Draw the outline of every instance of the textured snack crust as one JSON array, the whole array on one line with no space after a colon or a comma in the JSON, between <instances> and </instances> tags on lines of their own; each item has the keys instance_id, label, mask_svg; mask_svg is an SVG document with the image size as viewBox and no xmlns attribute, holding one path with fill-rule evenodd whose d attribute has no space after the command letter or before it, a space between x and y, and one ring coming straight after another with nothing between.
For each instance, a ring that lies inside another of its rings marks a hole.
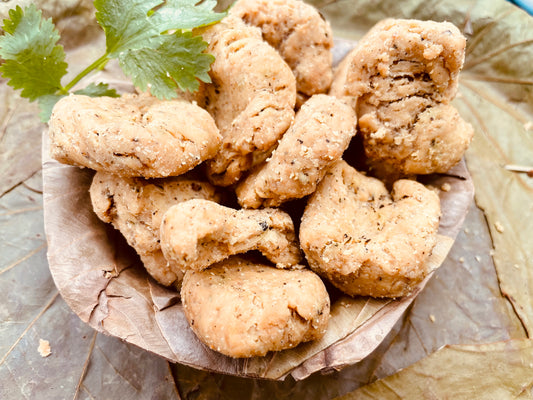
<instances>
[{"instance_id":1,"label":"textured snack crust","mask_svg":"<svg viewBox=\"0 0 533 400\"><path fill-rule=\"evenodd\" d=\"M185 315L192 329L200 339L212 349L231 357L243 357L262 356L271 351L277 351L293 347L303 342L319 339L325 332L329 318L330 303L329 296L321 279L310 270L282 270L249 262L237 257L233 257L204 271L190 271L186 272L181 292Z\"/></svg>"},{"instance_id":2,"label":"textured snack crust","mask_svg":"<svg viewBox=\"0 0 533 400\"><path fill-rule=\"evenodd\" d=\"M309 201L304 212L300 229L300 242L311 268L347 294L377 297L400 297L408 294L427 274L425 263L435 245L440 215L440 204L438 196L418 182L407 180L400 180L394 183L391 195L380 180L363 175L343 161L339 161L330 169Z\"/></svg>"},{"instance_id":3,"label":"textured snack crust","mask_svg":"<svg viewBox=\"0 0 533 400\"><path fill-rule=\"evenodd\" d=\"M386 19L376 24L358 43L352 51L341 63L335 74L330 94L337 96L353 96L357 98L367 94L366 102L376 105L384 101L390 102L414 95L429 96L436 101L450 100L456 95L459 72L463 65L466 39L452 23L442 22L394 19Z\"/></svg>"},{"instance_id":4,"label":"textured snack crust","mask_svg":"<svg viewBox=\"0 0 533 400\"><path fill-rule=\"evenodd\" d=\"M333 35L329 23L323 19L316 8L299 0L238 0L231 9L230 14L241 18L247 23L259 27L265 40L278 51L291 68L296 78L297 90L307 96L326 92L331 84L332 78L332 59Z\"/></svg>"},{"instance_id":5,"label":"textured snack crust","mask_svg":"<svg viewBox=\"0 0 533 400\"><path fill-rule=\"evenodd\" d=\"M259 166L244 180L239 185L236 190L240 205L247 208L257 208L261 206L271 207L278 206L288 200L301 198L313 192L329 166L341 158L351 139L355 134L356 117L353 109L338 99L325 95L314 95L300 108L290 129L283 135L278 146L268 160Z\"/></svg>"},{"instance_id":6,"label":"textured snack crust","mask_svg":"<svg viewBox=\"0 0 533 400\"><path fill-rule=\"evenodd\" d=\"M238 18L225 17L222 22L209 28L203 35L204 39L209 42L207 51L217 57L210 70L211 83L202 85L197 98L198 104L208 110L215 120L223 137L223 144L215 158L207 162L207 170L210 180L217 185L226 186L233 184L241 178L242 174L253 166L256 158L263 160L289 126L293 118L296 95L296 82L291 70L278 53L262 39L260 29L248 26Z\"/></svg>"},{"instance_id":7,"label":"textured snack crust","mask_svg":"<svg viewBox=\"0 0 533 400\"><path fill-rule=\"evenodd\" d=\"M388 19L376 24L361 40L356 47L343 61L336 72L330 93L338 97L348 96L353 99L359 120L359 128L363 136L365 150L370 166L374 168L380 176L440 173L446 171L460 160L473 135L473 128L461 119L456 110L448 103L456 96L459 72L463 65L466 39L453 24L445 22Z\"/></svg>"},{"instance_id":8,"label":"textured snack crust","mask_svg":"<svg viewBox=\"0 0 533 400\"><path fill-rule=\"evenodd\" d=\"M279 268L295 267L301 260L301 253L297 242L292 219L288 214L278 209L246 210L235 210L207 200L191 200L173 206L165 213L161 226L161 247L166 258L183 270L201 270L232 255L244 253L253 250L258 250Z\"/></svg>"},{"instance_id":9,"label":"textured snack crust","mask_svg":"<svg viewBox=\"0 0 533 400\"><path fill-rule=\"evenodd\" d=\"M179 286L184 273L165 259L161 251L159 230L164 213L174 204L191 199L205 199L213 201L218 201L220 197L211 184L199 181L182 176L174 178L156 179L147 180L140 178L122 178L109 173L97 172L94 177L90 189L91 199L94 211L101 220L111 224L123 234L130 246L134 248L139 255L147 271L160 283L167 286L173 284Z\"/></svg>"},{"instance_id":10,"label":"textured snack crust","mask_svg":"<svg viewBox=\"0 0 533 400\"><path fill-rule=\"evenodd\" d=\"M63 98L55 105L50 121L51 156L63 163L109 172L126 177L158 178L179 175L191 169L206 159L214 156L218 150L221 142L221 136L212 118L205 110L184 100L161 101L148 95L133 95L127 94L120 98L100 97L96 98L80 95L71 95Z\"/></svg>"},{"instance_id":11,"label":"textured snack crust","mask_svg":"<svg viewBox=\"0 0 533 400\"><path fill-rule=\"evenodd\" d=\"M399 171L403 174L445 173L461 159L473 136L473 127L463 120L456 109L450 104L439 103L429 106L425 104L429 101L420 97L412 97L377 108L361 106L360 111L362 116L359 120L359 127L364 136L365 146L365 152L377 174L381 176L395 176Z\"/></svg>"}]
</instances>

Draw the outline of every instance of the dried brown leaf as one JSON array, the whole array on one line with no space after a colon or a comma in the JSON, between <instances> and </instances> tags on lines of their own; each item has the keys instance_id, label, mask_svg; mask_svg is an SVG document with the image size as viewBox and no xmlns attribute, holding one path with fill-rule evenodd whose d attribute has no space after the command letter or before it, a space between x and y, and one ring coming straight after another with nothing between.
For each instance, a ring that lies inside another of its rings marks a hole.
<instances>
[{"instance_id":1,"label":"dried brown leaf","mask_svg":"<svg viewBox=\"0 0 533 400\"><path fill-rule=\"evenodd\" d=\"M529 165L533 159L533 137L531 131L533 117L533 20L523 12L509 6L505 7L492 7L487 10L473 9L472 19L479 13L491 12L494 16L492 21L473 26L481 31L474 43L469 45L469 55L457 105L475 127L477 132L470 150L467 154L468 164L477 188L476 201L485 212L494 246L494 260L498 273L502 293L508 297L530 336L533 331L533 238L530 233L533 228L533 219L524 216L533 214L533 179L526 175L507 171L503 165L510 164Z\"/></svg>"},{"instance_id":2,"label":"dried brown leaf","mask_svg":"<svg viewBox=\"0 0 533 400\"><path fill-rule=\"evenodd\" d=\"M444 398L463 399L486 398L496 399L529 398L533 395L533 376L531 372L533 364L533 340L527 339L515 339L510 341L476 345L453 345L447 346L419 362L410 366L391 376L359 389L338 399L339 400L362 399L375 399L384 400L393 399ZM454 373L450 374L451 369Z\"/></svg>"},{"instance_id":3,"label":"dried brown leaf","mask_svg":"<svg viewBox=\"0 0 533 400\"><path fill-rule=\"evenodd\" d=\"M20 98L8 85L0 80L0 196L35 174L41 167L40 152L42 132L46 126L38 118L38 108L37 104L31 104L25 99Z\"/></svg>"},{"instance_id":4,"label":"dried brown leaf","mask_svg":"<svg viewBox=\"0 0 533 400\"><path fill-rule=\"evenodd\" d=\"M461 26L468 27L467 18L465 17L477 3L473 2L460 2L444 1L437 4L433 2L428 2L428 7L422 7L420 1L405 2L387 1L384 0L377 3L369 1L358 1L355 8L352 4L349 8L350 12L347 13L346 2L340 1L335 2L327 1L322 1L322 3L329 3L331 8L336 10L335 12L341 21L334 21L334 27L338 27L351 35L351 37L359 37L362 32L367 30L375 21L378 18L389 16L417 16L418 18L431 17L435 19L444 18L452 21ZM358 378L350 376L357 370L357 366L349 368L342 372L335 375L334 379L328 379L325 377L309 380L293 385L290 381L278 384L274 382L265 385L269 390L262 390L261 385L253 381L243 381L238 378L225 377L214 375L206 375L210 379L206 379L207 385L218 385L218 388L223 387L227 381L235 380L236 384L234 393L238 393L238 386L243 387L243 382L253 382L251 390L257 393L263 393L265 398L272 398L267 395L273 391L279 393L281 398L282 393L291 393L295 396L286 398L298 398L298 394L306 392L317 399L320 395L324 398L330 398L332 393L337 390L334 383L337 379L349 381L344 387L349 387L355 385ZM155 290L154 283L147 279L143 278L146 282L146 288L141 289L135 288L134 296L137 296L140 302L147 302L151 298L153 304L157 310L157 319L161 320L163 315L173 306L176 301L175 293L167 292L164 290L160 291L158 286ZM472 82L476 83L481 80L485 83L490 82L491 87L494 82L505 85L514 84L527 84L530 78L516 78L503 74L494 75L490 66L489 71L479 70L480 66L486 65L486 59L471 67L471 75L467 78ZM485 7L479 6L477 18L470 23L476 33L479 31L486 30L490 33L490 26L496 24L500 23L499 20L495 22L491 19L494 9L489 9L487 12L480 9ZM129 295L124 297L119 286L120 295L116 299L113 295L107 299L102 298L102 304L111 304L112 313L116 311L117 307L127 301ZM512 112L510 108L504 106L508 99L504 101L500 101L511 115L517 116L521 116L524 108L524 104L532 105L530 101L521 102L514 102L520 112ZM426 340L436 333L438 330L428 330L421 334L418 327L412 331L418 336L422 335ZM80 398L91 398L91 387L82 385L80 388ZM496 17L499 19L506 19L505 13L510 9L502 6L503 2L495 2L491 7L497 8L501 6L503 11ZM191 383L191 388L196 385L196 389L191 391L192 397L207 391L198 389L198 381L194 378L190 378L195 382ZM131 273L137 267L127 268L130 264L127 261L120 275L125 274L125 276ZM473 52L478 58L482 53L486 52L481 45L483 41L479 38L477 48L479 53ZM220 389L213 389L212 393L218 393L218 397L222 399L224 391ZM427 292L429 297L436 294L430 291L433 280L423 293ZM520 333L520 329L510 327L509 331L512 335ZM501 54L524 45L520 45L506 50L501 53L493 54L492 57L496 57ZM372 356L367 360L371 363L379 363L379 355L377 360ZM504 227L504 234L513 230L513 225ZM315 384L312 382L329 382L329 387L324 387L319 383ZM481 15L483 11L489 27L481 24L485 23ZM97 320L100 316L96 313L88 317ZM491 98L493 104L498 98L499 92ZM397 338L400 342L406 340L405 336L401 335ZM434 313L437 324L440 320L440 317L438 313ZM477 288L481 285L485 285L485 282L480 282L473 285ZM92 371L96 374L96 380L100 373L96 368ZM414 306L416 310L417 305L422 299L419 297ZM497 30L496 36L502 36L501 30ZM423 300L424 304L431 304L431 300ZM492 39L486 42L485 46L489 45ZM449 340L440 338L433 343L443 340ZM259 395L249 395L257 399ZM515 93L525 93L524 91L515 91ZM492 309L486 313L495 313ZM505 329L505 322L500 329ZM101 300L97 297L96 304ZM105 233L114 236L109 231ZM434 324L435 323L428 319L429 323ZM459 281L454 284L459 286ZM478 323L473 319L473 324ZM509 88L508 93L513 92ZM427 347L429 350L433 344ZM299 398L311 398L308 396ZM211 397L207 396L206 398L213 398L216 396ZM495 192L496 197L499 192ZM364 383L366 381L362 380L360 382ZM456 311L461 309L459 306ZM459 99L458 104L461 107ZM499 105L501 110L502 104ZM99 338L104 336L98 335ZM108 350L111 352L116 350ZM113 267L113 272L116 272Z\"/></svg>"},{"instance_id":5,"label":"dried brown leaf","mask_svg":"<svg viewBox=\"0 0 533 400\"><path fill-rule=\"evenodd\" d=\"M19 185L0 198L0 382L0 399L23 398L86 398L85 393L91 393L92 398L114 398L116 394L127 393L129 398L146 398L156 394L160 398L179 399L168 364L165 360L113 338L99 335L75 315L61 298L51 277L46 258L46 244L44 239L42 197L39 183L42 176L38 175ZM52 352L44 359L38 351L42 338L48 341ZM104 354L107 358L106 363L99 364ZM107 376L106 384L102 386L102 376Z\"/></svg>"}]
</instances>

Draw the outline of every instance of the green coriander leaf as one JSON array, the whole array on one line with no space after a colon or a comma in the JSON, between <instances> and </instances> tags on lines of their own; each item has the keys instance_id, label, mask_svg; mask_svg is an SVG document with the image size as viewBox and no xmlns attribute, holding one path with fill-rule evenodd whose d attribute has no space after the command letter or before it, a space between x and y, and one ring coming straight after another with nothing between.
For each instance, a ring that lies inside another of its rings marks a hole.
<instances>
[{"instance_id":1,"label":"green coriander leaf","mask_svg":"<svg viewBox=\"0 0 533 400\"><path fill-rule=\"evenodd\" d=\"M120 97L116 90L111 88L106 84L102 83L95 84L91 82L86 88L78 90L73 93L81 95L86 95L92 97L108 96L109 97ZM53 108L58 101L62 98L66 96L62 94L51 94L42 96L37 99L41 110L39 114L40 117L43 122L48 122L50 118Z\"/></svg>"},{"instance_id":2,"label":"green coriander leaf","mask_svg":"<svg viewBox=\"0 0 533 400\"><path fill-rule=\"evenodd\" d=\"M4 20L4 35L0 37L0 55L5 61L0 67L0 71L5 78L9 79L8 84L16 89L22 89L21 95L33 101L44 95L54 94L58 91L62 90L61 79L66 73L67 69L63 47L57 44L59 34L51 20L42 18L42 12L36 8L34 3L24 9L19 6L9 12L10 20Z\"/></svg>"},{"instance_id":3,"label":"green coriander leaf","mask_svg":"<svg viewBox=\"0 0 533 400\"><path fill-rule=\"evenodd\" d=\"M10 9L9 11L9 15L10 19L6 19L2 22L4 22L3 30L7 33L13 35L17 26L19 25L22 20L24 13L21 7L17 5L18 6L14 9Z\"/></svg>"},{"instance_id":4,"label":"green coriander leaf","mask_svg":"<svg viewBox=\"0 0 533 400\"><path fill-rule=\"evenodd\" d=\"M154 95L160 98L174 98L176 88L193 91L199 87L198 79L209 83L210 79L207 73L214 58L203 53L207 45L202 39L184 31L211 24L221 19L226 14L213 12L216 0L208 0L201 2L197 0L95 0L96 16L106 35L106 53L76 76L69 84L64 87L60 83L67 69L63 47L57 44L60 36L51 20L42 18L42 12L32 4L23 10L20 6L9 12L10 19L4 21L4 34L0 39L0 55L5 61L0 67L0 73L9 80L9 85L16 89L22 89L21 95L33 101L38 99L41 109L41 118L47 121L55 103L88 74L106 64L109 59L118 58L125 73L133 78L134 84L146 91L148 87ZM86 88L74 93L94 96L118 96L116 92L103 84L91 84Z\"/></svg>"},{"instance_id":5,"label":"green coriander leaf","mask_svg":"<svg viewBox=\"0 0 533 400\"><path fill-rule=\"evenodd\" d=\"M39 104L40 110L39 116L42 122L48 122L52 113L53 108L58 101L67 95L63 95L51 94L42 96L37 99Z\"/></svg>"},{"instance_id":6,"label":"green coriander leaf","mask_svg":"<svg viewBox=\"0 0 533 400\"><path fill-rule=\"evenodd\" d=\"M142 49L125 51L119 58L120 66L126 74L132 78L134 84L142 90L150 89L151 94L159 98L173 98L177 97L175 89L194 91L198 89L199 84L197 78L205 82L211 82L208 73L211 64L214 60L214 56L203 53L207 45L200 37L193 37L190 31L182 33L178 31L172 35L164 35L160 37L159 44L155 49Z\"/></svg>"},{"instance_id":7,"label":"green coriander leaf","mask_svg":"<svg viewBox=\"0 0 533 400\"><path fill-rule=\"evenodd\" d=\"M196 0L167 0L165 7L160 8L154 13L153 18L161 31L162 32L173 29L179 29L183 30L197 28L209 25L218 21L226 15L225 13L217 13L213 11L214 7L218 4L216 0L207 0L200 3Z\"/></svg>"},{"instance_id":8,"label":"green coriander leaf","mask_svg":"<svg viewBox=\"0 0 533 400\"><path fill-rule=\"evenodd\" d=\"M225 14L212 11L217 1L211 0L200 2L196 0L95 0L96 16L106 35L107 57L118 58L123 71L132 78L135 85L145 91L150 86L151 93L160 98L176 98L175 88L193 91L199 87L198 80L209 81L207 73L214 58L203 53L206 47L206 43L184 31L208 25L220 20Z\"/></svg>"},{"instance_id":9,"label":"green coriander leaf","mask_svg":"<svg viewBox=\"0 0 533 400\"><path fill-rule=\"evenodd\" d=\"M105 31L107 51L111 58L117 57L123 51L157 46L157 39L159 35L170 30L176 30L191 29L211 24L220 20L226 13L217 13L212 10L217 1L209 0L198 4L198 0L95 0L94 5L97 10L96 17L98 22Z\"/></svg>"},{"instance_id":10,"label":"green coriander leaf","mask_svg":"<svg viewBox=\"0 0 533 400\"><path fill-rule=\"evenodd\" d=\"M112 58L116 57L123 51L130 49L137 49L145 47L150 47L150 42L163 31L159 30L152 18L153 16L152 10L164 4L162 0L95 0L94 5L96 9L96 19L105 32L107 53Z\"/></svg>"},{"instance_id":11,"label":"green coriander leaf","mask_svg":"<svg viewBox=\"0 0 533 400\"><path fill-rule=\"evenodd\" d=\"M92 97L99 97L103 96L112 97L120 97L114 88L109 88L108 84L100 83L97 84L91 83L86 88L78 90L74 92L75 94L84 95Z\"/></svg>"}]
</instances>

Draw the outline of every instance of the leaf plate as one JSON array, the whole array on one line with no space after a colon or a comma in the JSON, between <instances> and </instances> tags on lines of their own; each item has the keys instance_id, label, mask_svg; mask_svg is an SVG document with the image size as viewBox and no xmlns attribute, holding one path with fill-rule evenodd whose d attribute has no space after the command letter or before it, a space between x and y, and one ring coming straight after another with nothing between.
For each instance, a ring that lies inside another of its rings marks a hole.
<instances>
[{"instance_id":1,"label":"leaf plate","mask_svg":"<svg viewBox=\"0 0 533 400\"><path fill-rule=\"evenodd\" d=\"M240 376L283 379L290 373L295 379L303 379L314 372L338 369L362 360L378 347L428 281L432 274L410 295L399 300L341 297L332 304L332 316L327 333L321 340L300 345L296 348L249 359L232 359L209 349L198 340L188 325L177 292L160 286L147 275L133 251L127 246L120 234L98 220L92 209L88 192L93 172L60 164L49 157L47 149L47 136L45 131L43 138L44 219L48 245L48 259L53 278L63 298L79 317L98 331L120 338L172 361L210 371ZM428 177L424 183L440 189L446 182L451 188L448 192L440 191L442 214L438 242L429 261L431 271L436 270L444 261L463 222L473 196L473 184L463 161L447 173ZM334 55L337 63L353 45L353 41L337 40Z\"/></svg>"}]
</instances>

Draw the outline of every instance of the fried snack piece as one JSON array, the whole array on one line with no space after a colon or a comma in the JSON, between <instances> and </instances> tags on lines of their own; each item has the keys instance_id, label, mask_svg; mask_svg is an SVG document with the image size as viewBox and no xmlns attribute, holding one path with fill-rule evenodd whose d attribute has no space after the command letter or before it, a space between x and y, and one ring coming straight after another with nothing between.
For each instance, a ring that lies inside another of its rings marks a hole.
<instances>
[{"instance_id":1,"label":"fried snack piece","mask_svg":"<svg viewBox=\"0 0 533 400\"><path fill-rule=\"evenodd\" d=\"M204 271L186 271L181 293L185 315L191 327L200 340L214 350L231 357L243 357L262 356L271 351L277 351L294 347L300 343L318 339L324 335L329 320L330 304L329 296L321 279L310 270L281 270L267 265L255 264L236 256L215 265Z\"/></svg>"},{"instance_id":2,"label":"fried snack piece","mask_svg":"<svg viewBox=\"0 0 533 400\"><path fill-rule=\"evenodd\" d=\"M324 20L316 8L299 0L238 0L230 10L230 14L241 18L247 23L259 27L265 40L278 51L291 68L296 78L297 86L297 91L307 96L325 92L329 89L332 79L332 59L333 35L329 23Z\"/></svg>"},{"instance_id":3,"label":"fried snack piece","mask_svg":"<svg viewBox=\"0 0 533 400\"><path fill-rule=\"evenodd\" d=\"M262 39L260 29L246 25L240 19L233 17L225 17L222 22L211 27L203 33L204 39L209 42L207 52L217 57L210 70L211 84L203 84L197 97L198 104L208 110L215 120L223 137L222 147L214 159L207 161L207 171L211 182L221 186L228 186L238 181L243 173L254 165L254 159L263 153L268 153L288 128L294 116L294 109L296 94L296 82L291 70L278 53ZM267 157L259 158L260 162Z\"/></svg>"},{"instance_id":4,"label":"fried snack piece","mask_svg":"<svg viewBox=\"0 0 533 400\"><path fill-rule=\"evenodd\" d=\"M292 267L301 261L300 249L297 243L292 220L288 214L278 209L250 210L235 210L207 200L190 200L171 207L165 214L161 226L161 245L163 253L167 259L183 270L201 270L232 255L246 252L252 250L258 250L280 268Z\"/></svg>"},{"instance_id":5,"label":"fried snack piece","mask_svg":"<svg viewBox=\"0 0 533 400\"><path fill-rule=\"evenodd\" d=\"M355 134L356 117L353 109L341 101L331 96L323 95L315 95L308 100L299 111L292 126L282 137L279 144L269 160L261 165L239 184L236 191L240 205L247 208L257 208L261 206L274 207L279 205L288 200L301 198L313 192L329 166L339 159Z\"/></svg>"},{"instance_id":6,"label":"fried snack piece","mask_svg":"<svg viewBox=\"0 0 533 400\"><path fill-rule=\"evenodd\" d=\"M456 109L450 104L440 103L429 105L430 100L420 97L408 97L408 98L377 107L362 105L359 109L362 115L359 121L359 127L364 137L366 155L372 160L371 164L377 175L385 177L392 177L400 175L438 173L446 172L461 159L473 136L473 127L463 120Z\"/></svg>"},{"instance_id":7,"label":"fried snack piece","mask_svg":"<svg viewBox=\"0 0 533 400\"><path fill-rule=\"evenodd\" d=\"M180 175L216 154L221 144L221 136L211 116L204 109L183 100L161 101L148 95L133 95L127 94L120 98L101 97L95 98L82 95L73 95L62 98L55 106L50 121L51 156L63 163L110 172L120 176L154 178Z\"/></svg>"},{"instance_id":8,"label":"fried snack piece","mask_svg":"<svg viewBox=\"0 0 533 400\"><path fill-rule=\"evenodd\" d=\"M449 104L456 94L459 74L463 64L466 39L454 25L444 22L387 19L379 23L367 33L357 46L343 61L336 72L330 93L338 97L349 96L355 100L360 130L363 136L365 150L370 166L386 174L394 172L398 175L423 174L446 171L460 160L473 135L473 128L463 121L455 109Z\"/></svg>"},{"instance_id":9,"label":"fried snack piece","mask_svg":"<svg viewBox=\"0 0 533 400\"><path fill-rule=\"evenodd\" d=\"M408 294L427 274L425 263L435 245L440 215L440 204L438 196L418 182L402 179L394 183L393 190L390 195L383 183L376 179L363 175L343 161L338 161L328 172L309 201L304 212L300 229L300 242L311 268L320 275L326 278L342 291L352 296L359 295L378 297L400 297Z\"/></svg>"},{"instance_id":10,"label":"fried snack piece","mask_svg":"<svg viewBox=\"0 0 533 400\"><path fill-rule=\"evenodd\" d=\"M127 241L138 253L146 269L159 283L168 286L173 284L179 286L184 275L181 270L167 261L162 254L159 239L159 230L164 213L173 205L186 200L199 198L214 201L219 201L220 197L213 186L207 182L203 182L183 176L162 179L122 178L106 172L97 172L94 177L90 189L91 200L95 212L102 221L110 223L123 234Z\"/></svg>"}]
</instances>

